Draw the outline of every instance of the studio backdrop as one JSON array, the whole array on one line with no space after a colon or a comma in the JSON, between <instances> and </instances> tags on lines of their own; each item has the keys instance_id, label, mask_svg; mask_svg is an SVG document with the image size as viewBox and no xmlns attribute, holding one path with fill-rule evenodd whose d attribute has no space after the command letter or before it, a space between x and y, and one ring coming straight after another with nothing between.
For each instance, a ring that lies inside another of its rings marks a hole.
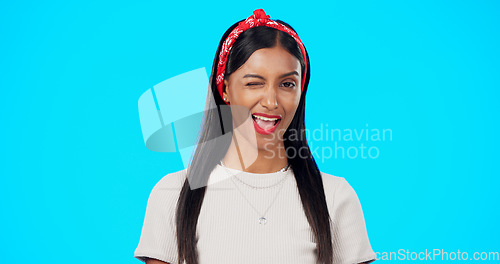
<instances>
[{"instance_id":1,"label":"studio backdrop","mask_svg":"<svg viewBox=\"0 0 500 264\"><path fill-rule=\"evenodd\" d=\"M2 2L0 10L0 90L0 151L0 263L27 261L34 263L139 263L133 256L141 232L148 196L154 185L166 174L186 168L193 146L189 132L200 119L207 93L208 79L219 40L226 29L236 21L246 18L257 8L263 8L274 19L280 19L295 27L310 55L311 75L306 101L306 125L310 147L321 171L345 178L356 191L362 206L370 242L379 259L375 263L395 263L404 261L434 263L498 263L500 249L499 204L500 198L499 141L500 59L499 4L494 1L302 1L229 2L149 1L144 2L98 1ZM191 101L177 100L167 89L183 83L176 96L192 97Z\"/></svg>"}]
</instances>

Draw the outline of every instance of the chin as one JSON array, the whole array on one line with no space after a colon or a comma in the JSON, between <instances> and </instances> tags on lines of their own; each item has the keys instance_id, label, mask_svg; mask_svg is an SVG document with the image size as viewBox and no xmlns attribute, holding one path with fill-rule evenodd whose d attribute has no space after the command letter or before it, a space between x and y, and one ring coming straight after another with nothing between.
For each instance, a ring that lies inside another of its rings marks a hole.
<instances>
[{"instance_id":1,"label":"chin","mask_svg":"<svg viewBox=\"0 0 500 264\"><path fill-rule=\"evenodd\" d=\"M277 147L282 144L282 140L279 139L277 134L272 133L274 134L264 135L258 135L257 138L257 146L258 150L267 151L276 151Z\"/></svg>"}]
</instances>

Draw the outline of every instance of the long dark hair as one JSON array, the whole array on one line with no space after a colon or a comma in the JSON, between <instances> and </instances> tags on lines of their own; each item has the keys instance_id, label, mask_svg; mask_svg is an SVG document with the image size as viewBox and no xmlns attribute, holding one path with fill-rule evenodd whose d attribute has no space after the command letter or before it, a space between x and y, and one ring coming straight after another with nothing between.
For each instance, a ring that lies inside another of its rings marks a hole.
<instances>
[{"instance_id":1,"label":"long dark hair","mask_svg":"<svg viewBox=\"0 0 500 264\"><path fill-rule=\"evenodd\" d=\"M321 174L308 146L305 133L305 99L311 71L307 52L305 61L296 41L288 34L273 28L262 26L247 29L241 33L235 42L229 55L225 73L225 79L246 62L253 52L262 48L269 48L279 45L299 59L303 73L306 66L307 70L304 87L295 115L283 137L286 153L301 153L287 158L294 174L304 211L316 240L317 264L332 263L333 258L332 237L330 226L331 221L326 202ZM230 109L222 99L216 87L216 75L220 49L222 44L232 30L237 26L238 22L228 29L221 38L213 63L206 103L206 107L198 140L198 144L192 158L191 164L187 170L187 177L180 192L176 212L176 227L179 263L198 264L198 256L196 248L196 231L197 223L204 197L209 176L212 171L224 156L231 142L230 132L232 132L232 121ZM274 20L281 23L294 30L291 26L280 20Z\"/></svg>"}]
</instances>

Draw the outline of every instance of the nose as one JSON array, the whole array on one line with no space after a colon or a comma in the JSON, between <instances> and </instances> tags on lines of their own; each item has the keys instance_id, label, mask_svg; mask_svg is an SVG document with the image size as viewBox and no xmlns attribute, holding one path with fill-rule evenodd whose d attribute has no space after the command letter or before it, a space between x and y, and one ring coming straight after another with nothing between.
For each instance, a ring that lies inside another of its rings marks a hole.
<instances>
[{"instance_id":1,"label":"nose","mask_svg":"<svg viewBox=\"0 0 500 264\"><path fill-rule=\"evenodd\" d=\"M271 86L268 86L264 93L263 97L261 101L261 105L266 108L270 110L273 110L277 108L278 107L277 96L275 89Z\"/></svg>"}]
</instances>

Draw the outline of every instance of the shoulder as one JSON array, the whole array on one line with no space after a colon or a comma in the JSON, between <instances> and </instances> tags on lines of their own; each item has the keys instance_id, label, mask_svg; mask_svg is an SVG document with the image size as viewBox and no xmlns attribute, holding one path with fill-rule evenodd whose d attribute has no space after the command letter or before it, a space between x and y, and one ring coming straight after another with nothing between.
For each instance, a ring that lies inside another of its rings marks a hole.
<instances>
[{"instance_id":1,"label":"shoulder","mask_svg":"<svg viewBox=\"0 0 500 264\"><path fill-rule=\"evenodd\" d=\"M170 173L162 177L153 188L150 194L148 201L139 244L135 251L134 255L136 258L145 262L147 258L157 259L169 263L176 263L177 256L176 227L175 221L176 206L186 175L187 170L182 170L176 172Z\"/></svg>"},{"instance_id":2,"label":"shoulder","mask_svg":"<svg viewBox=\"0 0 500 264\"><path fill-rule=\"evenodd\" d=\"M353 203L355 204L360 202L356 193L352 187L345 178L322 172L321 173L322 179L326 198L328 206L336 207L343 203Z\"/></svg>"},{"instance_id":3,"label":"shoulder","mask_svg":"<svg viewBox=\"0 0 500 264\"><path fill-rule=\"evenodd\" d=\"M335 192L335 191L338 187L343 185L347 183L347 182L345 179L345 178L326 173L325 172L321 172L322 179L325 191L325 192L328 191Z\"/></svg>"},{"instance_id":4,"label":"shoulder","mask_svg":"<svg viewBox=\"0 0 500 264\"><path fill-rule=\"evenodd\" d=\"M154 190L175 189L181 189L186 178L187 170L188 169L186 169L175 172L169 173L161 178L156 184L153 189Z\"/></svg>"},{"instance_id":5,"label":"shoulder","mask_svg":"<svg viewBox=\"0 0 500 264\"><path fill-rule=\"evenodd\" d=\"M368 237L364 216L360 202L356 193L345 178L332 175L325 173L321 173L328 207L330 213L333 237L334 263L359 263L367 261L372 261L376 259L376 254L372 249Z\"/></svg>"},{"instance_id":6,"label":"shoulder","mask_svg":"<svg viewBox=\"0 0 500 264\"><path fill-rule=\"evenodd\" d=\"M170 173L164 176L156 183L151 192L148 199L148 208L161 208L170 209L168 204L173 205L177 200L185 180L186 176L187 168L176 172Z\"/></svg>"},{"instance_id":7,"label":"shoulder","mask_svg":"<svg viewBox=\"0 0 500 264\"><path fill-rule=\"evenodd\" d=\"M337 191L350 187L350 186L347 181L344 177L336 176L332 174L321 172L322 180L326 196L327 195L333 195L337 193Z\"/></svg>"}]
</instances>

